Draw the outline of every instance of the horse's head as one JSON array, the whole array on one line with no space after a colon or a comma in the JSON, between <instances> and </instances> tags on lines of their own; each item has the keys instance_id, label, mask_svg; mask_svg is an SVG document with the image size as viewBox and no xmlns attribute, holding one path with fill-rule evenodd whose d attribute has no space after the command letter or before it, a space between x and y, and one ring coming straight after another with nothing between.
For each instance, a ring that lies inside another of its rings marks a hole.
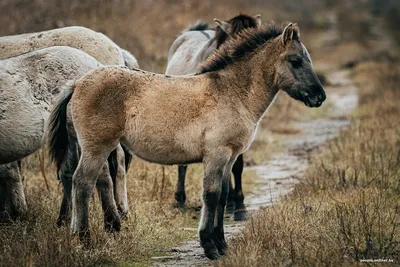
<instances>
[{"instance_id":1,"label":"horse's head","mask_svg":"<svg viewBox=\"0 0 400 267\"><path fill-rule=\"evenodd\" d=\"M299 100L309 107L320 107L326 98L326 96L323 87L314 70L310 56L305 46L300 41L300 32L299 27L295 24L290 23L283 31L280 44L283 49L280 49L281 52L275 68L275 84L281 89L287 92L292 97L297 100Z\"/></svg>"},{"instance_id":2,"label":"horse's head","mask_svg":"<svg viewBox=\"0 0 400 267\"><path fill-rule=\"evenodd\" d=\"M254 28L261 26L262 22L260 13L254 16L250 16L245 14L240 14L234 17L227 21L220 20L216 18L214 20L217 25L216 30L215 38L217 41L217 47L218 47L227 40L227 39L236 35L240 32L245 29Z\"/></svg>"}]
</instances>

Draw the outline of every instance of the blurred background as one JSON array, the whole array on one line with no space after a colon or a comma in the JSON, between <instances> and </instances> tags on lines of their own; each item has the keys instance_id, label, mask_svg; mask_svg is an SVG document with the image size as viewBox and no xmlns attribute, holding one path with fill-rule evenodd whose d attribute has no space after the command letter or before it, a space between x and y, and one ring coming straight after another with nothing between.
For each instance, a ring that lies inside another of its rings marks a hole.
<instances>
[{"instance_id":1,"label":"blurred background","mask_svg":"<svg viewBox=\"0 0 400 267\"><path fill-rule=\"evenodd\" d=\"M245 155L246 165L261 165L272 154L279 151L279 141L286 136L294 136L302 130L292 125L292 121L307 120L329 116L330 99L329 95L339 81L330 81L325 78L336 71L352 68L358 84L359 104L368 109L373 106L369 101L380 97L381 86L390 76L378 77L379 69L387 72L398 67L400 36L400 0L394 0L168 0L0 0L0 36L28 33L69 26L84 26L107 35L119 46L131 52L137 59L142 69L158 73L165 73L168 51L171 45L184 29L199 20L213 25L213 18L227 20L241 12L251 15L261 14L264 23L273 20L278 23L298 22L301 33L301 39L311 54L316 71L327 90L328 99L320 109L309 110L301 103L293 101L285 94L281 94L261 123L257 136L250 149ZM68 228L56 229L55 224L61 199L62 189L56 177L55 169L46 158L44 171L47 175L48 191L40 171L39 156L42 151L23 161L23 179L29 210L27 219L9 226L0 228L0 266L72 266L117 265L122 262L131 262L133 266L147 266L151 256L161 254L183 241L195 237L200 202L201 178L201 166L197 165L189 168L186 188L188 209L182 211L172 208L177 172L176 166L163 167L135 159L128 175L128 189L130 208L130 218L124 223L122 233L113 239L104 233L100 203L97 198L93 198L91 225L93 232L95 250L87 254L70 234ZM243 179L245 195L258 185L254 173L246 172ZM391 86L386 86L397 93L381 99L383 107L394 96L398 96L399 71ZM381 124L389 119L377 118L377 125ZM194 231L181 231L185 227L192 227ZM372 138L368 135L359 147ZM380 141L382 135L378 132L376 140ZM298 251L304 251L302 242ZM325 250L330 253L329 245ZM378 68L382 62L384 67Z\"/></svg>"},{"instance_id":2,"label":"blurred background","mask_svg":"<svg viewBox=\"0 0 400 267\"><path fill-rule=\"evenodd\" d=\"M364 50L371 49L369 41L373 41L379 39L383 33L377 29L376 24L384 24L384 29L391 32L400 43L400 31L398 26L400 21L400 1L394 0L356 0L352 1L340 0L206 0L199 1L189 0L54 0L0 0L0 36L47 30L55 28L76 25L84 26L103 33L107 35L121 47L127 49L136 56L143 69L158 72L165 71L168 50L173 41L182 30L198 20L211 23L215 17L226 20L242 12L249 14L262 14L263 21L274 20L279 23L287 21L298 22L302 33L302 39L309 47L314 34L324 31L331 30L331 35L327 37L320 49L326 49L346 43L356 43L352 45ZM342 61L349 60L351 55L347 55Z\"/></svg>"}]
</instances>

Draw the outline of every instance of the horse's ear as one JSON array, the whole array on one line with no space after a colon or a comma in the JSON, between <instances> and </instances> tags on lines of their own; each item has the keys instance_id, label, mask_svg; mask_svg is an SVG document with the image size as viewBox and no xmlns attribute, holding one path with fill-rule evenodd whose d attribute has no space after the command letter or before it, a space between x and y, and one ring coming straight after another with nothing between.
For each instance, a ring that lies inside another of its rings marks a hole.
<instances>
[{"instance_id":1,"label":"horse's ear","mask_svg":"<svg viewBox=\"0 0 400 267\"><path fill-rule=\"evenodd\" d=\"M282 36L282 41L283 45L285 45L291 40L295 40L299 41L300 39L300 31L298 26L297 23L289 23L285 28L283 31Z\"/></svg>"},{"instance_id":2,"label":"horse's ear","mask_svg":"<svg viewBox=\"0 0 400 267\"><path fill-rule=\"evenodd\" d=\"M232 28L231 24L230 24L226 22L215 18L214 20L217 25L226 33L229 35L231 34Z\"/></svg>"},{"instance_id":3,"label":"horse's ear","mask_svg":"<svg viewBox=\"0 0 400 267\"><path fill-rule=\"evenodd\" d=\"M255 19L258 27L262 25L262 23L261 14L258 14L254 16Z\"/></svg>"}]
</instances>

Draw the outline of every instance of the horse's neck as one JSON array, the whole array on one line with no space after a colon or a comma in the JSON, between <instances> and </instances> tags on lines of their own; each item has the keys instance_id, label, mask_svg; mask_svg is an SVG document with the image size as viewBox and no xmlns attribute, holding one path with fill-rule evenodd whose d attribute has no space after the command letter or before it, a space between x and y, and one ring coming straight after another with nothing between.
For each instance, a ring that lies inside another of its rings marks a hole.
<instances>
[{"instance_id":1,"label":"horse's neck","mask_svg":"<svg viewBox=\"0 0 400 267\"><path fill-rule=\"evenodd\" d=\"M261 119L274 99L278 91L278 90L273 84L274 74L273 70L266 72L258 65L260 62L255 55L249 58L251 59L245 59L235 63L220 71L221 82L226 88L227 94L231 95L233 101L239 101L246 109L251 117L255 122ZM267 64L272 67L274 65L271 58L271 64Z\"/></svg>"}]
</instances>

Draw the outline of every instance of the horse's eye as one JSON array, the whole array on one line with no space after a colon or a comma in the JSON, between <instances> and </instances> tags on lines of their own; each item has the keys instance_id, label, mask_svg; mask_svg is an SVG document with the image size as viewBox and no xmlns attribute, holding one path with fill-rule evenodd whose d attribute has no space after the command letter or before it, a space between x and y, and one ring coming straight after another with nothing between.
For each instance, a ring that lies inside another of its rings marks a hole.
<instances>
[{"instance_id":1,"label":"horse's eye","mask_svg":"<svg viewBox=\"0 0 400 267\"><path fill-rule=\"evenodd\" d=\"M302 65L302 61L299 59L293 59L289 61L291 63L294 69L295 68L300 68Z\"/></svg>"}]
</instances>

